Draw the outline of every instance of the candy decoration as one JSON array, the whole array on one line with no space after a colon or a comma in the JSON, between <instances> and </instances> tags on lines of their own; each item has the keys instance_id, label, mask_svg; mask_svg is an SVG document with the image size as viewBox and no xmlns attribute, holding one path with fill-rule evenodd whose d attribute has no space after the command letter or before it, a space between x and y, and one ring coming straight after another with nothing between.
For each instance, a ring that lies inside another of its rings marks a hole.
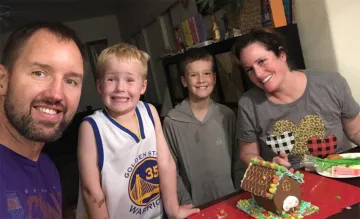
<instances>
[{"instance_id":1,"label":"candy decoration","mask_svg":"<svg viewBox=\"0 0 360 219\"><path fill-rule=\"evenodd\" d=\"M300 207L300 209L295 211L296 212L287 213L284 211L280 210L276 210L275 214L274 212L269 212L258 206L253 198L246 200L239 200L237 204L237 208L241 209L249 215L255 218L261 218L265 219L276 218L280 218L277 216L279 216L284 219L292 219L290 218L298 219L303 218L314 213L319 211L319 208L307 202L301 202L299 203ZM276 214L278 215L273 215Z\"/></svg>"},{"instance_id":2,"label":"candy decoration","mask_svg":"<svg viewBox=\"0 0 360 219\"><path fill-rule=\"evenodd\" d=\"M219 216L224 216L225 214L225 210L223 209L221 209L219 213L221 215Z\"/></svg>"},{"instance_id":3,"label":"candy decoration","mask_svg":"<svg viewBox=\"0 0 360 219\"><path fill-rule=\"evenodd\" d=\"M299 177L302 179L304 178L304 174L301 173Z\"/></svg>"},{"instance_id":4,"label":"candy decoration","mask_svg":"<svg viewBox=\"0 0 360 219\"><path fill-rule=\"evenodd\" d=\"M296 171L295 176L299 177L300 176L300 172L298 171Z\"/></svg>"},{"instance_id":5,"label":"candy decoration","mask_svg":"<svg viewBox=\"0 0 360 219\"><path fill-rule=\"evenodd\" d=\"M270 184L270 188L276 188L276 184Z\"/></svg>"},{"instance_id":6,"label":"candy decoration","mask_svg":"<svg viewBox=\"0 0 360 219\"><path fill-rule=\"evenodd\" d=\"M267 193L265 194L266 198L270 198L271 193L270 195L270 193Z\"/></svg>"},{"instance_id":7,"label":"candy decoration","mask_svg":"<svg viewBox=\"0 0 360 219\"><path fill-rule=\"evenodd\" d=\"M260 160L259 160L256 158L252 158L251 161L250 165L255 164L259 164Z\"/></svg>"},{"instance_id":8,"label":"candy decoration","mask_svg":"<svg viewBox=\"0 0 360 219\"><path fill-rule=\"evenodd\" d=\"M273 179L277 179L278 181L279 178L276 174L275 176L274 174Z\"/></svg>"},{"instance_id":9,"label":"candy decoration","mask_svg":"<svg viewBox=\"0 0 360 219\"><path fill-rule=\"evenodd\" d=\"M282 174L282 172L281 171L277 171L276 174L277 176L281 176Z\"/></svg>"},{"instance_id":10,"label":"candy decoration","mask_svg":"<svg viewBox=\"0 0 360 219\"><path fill-rule=\"evenodd\" d=\"M275 188L270 188L269 191L271 193L275 193Z\"/></svg>"},{"instance_id":11,"label":"candy decoration","mask_svg":"<svg viewBox=\"0 0 360 219\"><path fill-rule=\"evenodd\" d=\"M294 173L294 169L292 168L291 168L288 170L292 173Z\"/></svg>"},{"instance_id":12,"label":"candy decoration","mask_svg":"<svg viewBox=\"0 0 360 219\"><path fill-rule=\"evenodd\" d=\"M286 172L287 170L287 168L283 166L282 165L281 170L282 172Z\"/></svg>"}]
</instances>

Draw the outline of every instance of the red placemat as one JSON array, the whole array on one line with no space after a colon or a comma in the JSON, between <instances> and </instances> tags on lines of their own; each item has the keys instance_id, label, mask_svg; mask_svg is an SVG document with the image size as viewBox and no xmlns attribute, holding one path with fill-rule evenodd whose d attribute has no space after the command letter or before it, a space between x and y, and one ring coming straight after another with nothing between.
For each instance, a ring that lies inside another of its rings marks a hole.
<instances>
[{"instance_id":1,"label":"red placemat","mask_svg":"<svg viewBox=\"0 0 360 219\"><path fill-rule=\"evenodd\" d=\"M328 178L307 172L301 171L304 175L305 183L301 185L302 197L301 199L309 202L319 207L319 212L313 214L304 218L308 219L312 219L325 218L342 211L346 207L360 202L360 188ZM202 210L198 213L187 218L190 219L218 219L219 210L224 209L227 214L226 219L249 218L247 219L253 218L236 207L238 200L243 199L247 199L251 197L250 193L246 192Z\"/></svg>"}]
</instances>

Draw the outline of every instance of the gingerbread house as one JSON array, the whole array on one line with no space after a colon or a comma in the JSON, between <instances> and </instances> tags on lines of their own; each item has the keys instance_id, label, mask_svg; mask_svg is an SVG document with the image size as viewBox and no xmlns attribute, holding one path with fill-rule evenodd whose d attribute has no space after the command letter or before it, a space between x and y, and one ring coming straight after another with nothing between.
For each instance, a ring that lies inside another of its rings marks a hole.
<instances>
[{"instance_id":1,"label":"gingerbread house","mask_svg":"<svg viewBox=\"0 0 360 219\"><path fill-rule=\"evenodd\" d=\"M294 174L294 170L269 162L253 158L246 171L243 179L241 182L241 188L251 193L252 193L253 198L259 206L267 210L280 215L286 213L290 213L297 209L299 206L301 198L301 184L304 183L303 174L297 171Z\"/></svg>"}]
</instances>

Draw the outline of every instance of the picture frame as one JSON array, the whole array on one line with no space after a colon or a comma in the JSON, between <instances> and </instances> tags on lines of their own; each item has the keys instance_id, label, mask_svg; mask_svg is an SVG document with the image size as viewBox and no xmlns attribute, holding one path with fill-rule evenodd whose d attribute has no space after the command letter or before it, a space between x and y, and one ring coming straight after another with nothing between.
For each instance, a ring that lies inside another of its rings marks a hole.
<instances>
[{"instance_id":1,"label":"picture frame","mask_svg":"<svg viewBox=\"0 0 360 219\"><path fill-rule=\"evenodd\" d=\"M98 40L89 42L86 43L86 47L89 58L90 63L92 70L94 78L95 80L96 69L96 65L98 56L100 55L101 51L108 47L108 40L106 39L100 39L102 40Z\"/></svg>"}]
</instances>

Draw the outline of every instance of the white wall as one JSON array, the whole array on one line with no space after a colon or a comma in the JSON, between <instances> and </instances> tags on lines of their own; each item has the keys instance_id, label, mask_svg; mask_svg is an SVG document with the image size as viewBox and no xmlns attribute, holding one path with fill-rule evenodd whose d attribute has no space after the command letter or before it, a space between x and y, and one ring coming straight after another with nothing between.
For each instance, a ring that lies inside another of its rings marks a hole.
<instances>
[{"instance_id":1,"label":"white wall","mask_svg":"<svg viewBox=\"0 0 360 219\"><path fill-rule=\"evenodd\" d=\"M360 67L359 63L360 39L360 32L359 28L360 20L360 0L349 0L345 1L337 0L327 0L326 3L327 8L330 19L330 27L332 34L334 51L337 63L338 71L342 73L347 80L358 103L360 103L360 87L358 83L360 82Z\"/></svg>"},{"instance_id":2,"label":"white wall","mask_svg":"<svg viewBox=\"0 0 360 219\"><path fill-rule=\"evenodd\" d=\"M347 79L355 99L360 103L360 87L357 83L360 81L360 69L359 60L360 42L359 44L360 34L359 26L360 22L360 0L296 0L295 6L296 10L296 20L298 24L300 38L304 57L307 68L330 71L336 71L340 73Z\"/></svg>"},{"instance_id":3,"label":"white wall","mask_svg":"<svg viewBox=\"0 0 360 219\"><path fill-rule=\"evenodd\" d=\"M121 32L123 40L127 40L133 35L140 32L144 25L148 24L154 20L156 20L158 16L162 13L173 4L178 0L158 0L156 1L134 1L124 2L124 4L121 8L121 11L117 14ZM188 2L193 1L191 0Z\"/></svg>"},{"instance_id":4,"label":"white wall","mask_svg":"<svg viewBox=\"0 0 360 219\"><path fill-rule=\"evenodd\" d=\"M72 21L68 22L65 22L66 25L74 29L77 33L80 38L83 42L86 42L98 40L106 38L109 42L109 44L113 44L121 41L120 31L118 26L119 26L116 15L108 15L110 16L97 17L81 20Z\"/></svg>"}]
</instances>

